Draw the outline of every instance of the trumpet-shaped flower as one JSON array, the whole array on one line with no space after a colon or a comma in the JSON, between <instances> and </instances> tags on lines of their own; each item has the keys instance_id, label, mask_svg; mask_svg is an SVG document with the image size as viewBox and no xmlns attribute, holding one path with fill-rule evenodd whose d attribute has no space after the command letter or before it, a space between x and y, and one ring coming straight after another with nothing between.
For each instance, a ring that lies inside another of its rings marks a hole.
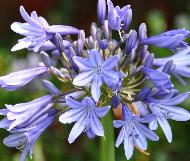
<instances>
[{"instance_id":1,"label":"trumpet-shaped flower","mask_svg":"<svg viewBox=\"0 0 190 161\"><path fill-rule=\"evenodd\" d=\"M6 116L3 120L0 121L0 128L4 128L10 131L11 130L16 128L17 129L26 127L30 126L31 123L38 118L43 116L47 111L52 108L53 104L52 103L52 97L51 95L47 95L42 97L41 97L30 102L17 104L15 105L6 105L6 109L0 110L0 114Z\"/></svg>"},{"instance_id":2,"label":"trumpet-shaped flower","mask_svg":"<svg viewBox=\"0 0 190 161\"><path fill-rule=\"evenodd\" d=\"M185 77L189 78L190 76L190 66L189 68L190 62L190 48L186 48L188 49L183 50L178 53L175 53L177 54L171 56L171 57L162 58L158 58L154 59L154 65L161 67L167 62L172 60L174 65L175 65L175 67L172 71L171 73L175 75L180 80L181 76L184 77Z\"/></svg>"},{"instance_id":3,"label":"trumpet-shaped flower","mask_svg":"<svg viewBox=\"0 0 190 161\"><path fill-rule=\"evenodd\" d=\"M160 125L169 143L170 142L172 141L172 133L171 128L167 120L170 119L177 121L186 121L190 119L190 113L186 110L176 106L186 100L189 95L188 93L178 94L176 96L175 92L172 92L162 98L157 99L152 97L150 99L150 97L148 98L149 106L149 107L152 112L156 117L156 119L152 121L149 125L152 130L156 130L158 126L158 124ZM156 97L155 95L154 97Z\"/></svg>"},{"instance_id":4,"label":"trumpet-shaped flower","mask_svg":"<svg viewBox=\"0 0 190 161\"><path fill-rule=\"evenodd\" d=\"M69 123L76 122L71 131L68 139L69 143L73 143L78 136L84 131L86 131L87 135L91 137L91 136L95 135L100 136L104 136L104 130L102 125L99 119L97 118L101 118L105 116L108 111L110 107L96 107L96 105L93 99L89 97L86 97L80 102L76 100L72 97L67 97L66 100L67 105L71 108L71 109L66 112L59 117L59 121L64 124Z\"/></svg>"},{"instance_id":5,"label":"trumpet-shaped flower","mask_svg":"<svg viewBox=\"0 0 190 161\"><path fill-rule=\"evenodd\" d=\"M41 46L49 40L54 38L56 32L62 35L77 34L78 34L78 29L75 28L70 26L59 25L55 25L49 26L49 25L46 20L42 17L38 16L36 12L34 10L31 14L31 16L28 15L23 6L21 6L20 9L20 13L23 18L26 22L26 23L15 22L11 25L11 29L15 32L24 36L26 37L17 41L19 42L10 50L14 51L26 48L34 49L34 51L38 51Z\"/></svg>"},{"instance_id":6,"label":"trumpet-shaped flower","mask_svg":"<svg viewBox=\"0 0 190 161\"><path fill-rule=\"evenodd\" d=\"M153 45L163 48L167 48L172 50L176 50L177 48L181 48L182 46L182 48L187 46L185 42L184 41L188 36L189 35L189 31L185 29L179 29L177 30L171 30L163 33L159 35L154 36L147 38L141 39L141 43L144 45Z\"/></svg>"},{"instance_id":7,"label":"trumpet-shaped flower","mask_svg":"<svg viewBox=\"0 0 190 161\"><path fill-rule=\"evenodd\" d=\"M56 112L56 110L52 109L54 110L48 111L50 112L43 116L46 116L44 117L39 118L33 122L32 126L27 128L23 128L18 130L13 130L9 131L13 134L11 134L3 140L3 142L6 146L11 147L15 147L22 150L20 161L25 161L28 154L29 154L31 159L32 159L32 157L34 145L37 140L44 130L46 130L47 127L51 125L54 120Z\"/></svg>"},{"instance_id":8,"label":"trumpet-shaped flower","mask_svg":"<svg viewBox=\"0 0 190 161\"><path fill-rule=\"evenodd\" d=\"M90 84L91 82L91 91L93 99L97 102L99 99L101 94L101 90L100 88L103 82L104 82L109 86L111 86L112 83L115 83L119 81L119 76L118 72L114 71L113 68L118 66L118 57L116 56L112 56L107 59L108 60L103 61L103 59L101 55L96 49L90 51L88 59L79 57L78 56L74 56L74 61L82 72L75 77L73 81L73 84L77 86L86 86Z\"/></svg>"},{"instance_id":9,"label":"trumpet-shaped flower","mask_svg":"<svg viewBox=\"0 0 190 161\"><path fill-rule=\"evenodd\" d=\"M0 77L0 88L1 88L5 89L9 91L16 90L16 89L21 87L28 83L35 78L42 74L47 72L48 70L48 68L44 66L39 66L39 67L27 69L11 73L11 74L4 76Z\"/></svg>"},{"instance_id":10,"label":"trumpet-shaped flower","mask_svg":"<svg viewBox=\"0 0 190 161\"><path fill-rule=\"evenodd\" d=\"M147 138L153 141L158 141L159 139L159 137L152 131L144 125L141 123L147 123L151 122L154 118L153 116L148 116L145 118L139 118L139 116L137 116L133 115L126 105L124 105L122 106L123 112L123 120L114 120L114 122L113 123L115 128L120 128L121 126L121 130L115 144L116 148L117 146L118 148L123 141L124 145L125 155L128 161L132 156L134 148L134 146L136 146L142 150L146 150L147 148L147 143L146 138Z\"/></svg>"}]
</instances>

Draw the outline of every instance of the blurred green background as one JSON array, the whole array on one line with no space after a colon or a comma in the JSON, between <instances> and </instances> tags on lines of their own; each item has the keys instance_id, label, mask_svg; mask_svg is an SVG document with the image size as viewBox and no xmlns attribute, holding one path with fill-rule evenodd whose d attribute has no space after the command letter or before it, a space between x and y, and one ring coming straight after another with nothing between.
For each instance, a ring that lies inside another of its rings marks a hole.
<instances>
[{"instance_id":1,"label":"blurred green background","mask_svg":"<svg viewBox=\"0 0 190 161\"><path fill-rule=\"evenodd\" d=\"M38 56L35 54L30 54L28 55L26 50L13 53L10 52L11 47L15 44L19 36L11 31L10 24L15 21L23 21L19 14L19 6L22 5L30 12L34 10L47 19L50 24L62 24L71 25L85 30L88 35L91 21L97 21L96 12L96 6L97 0L1 0L0 3L0 76L10 72L32 66L38 63ZM153 35L169 29L182 28L190 29L190 0L115 0L114 3L120 5L131 4L133 11L133 21L131 25L132 28L138 29L138 26L142 21L147 23L149 35ZM91 141L84 135L78 138L76 142L70 145L67 141L68 134L71 127L70 125L63 125L57 122L57 123L53 125L41 136L36 145L34 153L33 161L97 161L99 157L98 154L99 151L98 146L99 139L97 138ZM132 161L190 161L190 129L189 122L171 122L173 133L173 141L170 145L166 140L162 131L158 128L157 132L160 137L160 141L156 143L149 142L148 152L152 155L148 156L144 155L135 150ZM0 90L0 108L4 108L4 104L15 104L21 102L29 101L42 95L47 91L44 91L38 81L34 81L27 86L15 92L7 92L3 90ZM18 161L21 153L17 150L8 148L0 141L0 161ZM116 161L126 161L122 145L119 149L116 149ZM150 50L155 53L156 57L168 55L168 50L155 48L151 48ZM8 133L1 129L0 132L0 140L6 137ZM177 87L184 91L189 90L190 86L182 87L176 82ZM190 105L190 99L183 104L188 110Z\"/></svg>"}]
</instances>

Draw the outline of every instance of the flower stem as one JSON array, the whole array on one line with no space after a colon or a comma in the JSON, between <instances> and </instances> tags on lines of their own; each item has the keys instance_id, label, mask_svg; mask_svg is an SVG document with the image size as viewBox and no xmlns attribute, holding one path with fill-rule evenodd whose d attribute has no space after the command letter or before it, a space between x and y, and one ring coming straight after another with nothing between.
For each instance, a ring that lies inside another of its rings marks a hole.
<instances>
[{"instance_id":1,"label":"flower stem","mask_svg":"<svg viewBox=\"0 0 190 161\"><path fill-rule=\"evenodd\" d=\"M113 121L112 116L112 111L110 110L107 114L102 120L102 122L104 129L104 135L106 136L102 137L101 136L100 143L100 148L99 146L100 150L99 161L115 161L115 155L114 138L114 129L112 121Z\"/></svg>"}]
</instances>

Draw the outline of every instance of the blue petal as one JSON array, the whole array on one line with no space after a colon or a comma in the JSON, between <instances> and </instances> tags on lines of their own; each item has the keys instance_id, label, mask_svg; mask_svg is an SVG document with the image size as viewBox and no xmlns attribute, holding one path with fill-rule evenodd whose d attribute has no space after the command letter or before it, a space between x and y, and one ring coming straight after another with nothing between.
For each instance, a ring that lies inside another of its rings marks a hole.
<instances>
[{"instance_id":1,"label":"blue petal","mask_svg":"<svg viewBox=\"0 0 190 161\"><path fill-rule=\"evenodd\" d=\"M186 110L185 109L174 106L162 106L161 105L162 109L165 109L168 113L169 111L169 118L176 121L186 121L190 119L190 113Z\"/></svg>"},{"instance_id":2,"label":"blue petal","mask_svg":"<svg viewBox=\"0 0 190 161\"><path fill-rule=\"evenodd\" d=\"M118 62L119 60L117 56L113 56L109 57L105 62L103 62L102 66L104 71L105 70L109 70L113 69L113 68L118 66Z\"/></svg>"},{"instance_id":3,"label":"blue petal","mask_svg":"<svg viewBox=\"0 0 190 161\"><path fill-rule=\"evenodd\" d=\"M58 25L51 25L53 26L49 26L49 29L48 27L47 32L56 33L58 33L62 35L77 34L79 33L79 30L75 28L70 26Z\"/></svg>"},{"instance_id":4,"label":"blue petal","mask_svg":"<svg viewBox=\"0 0 190 161\"><path fill-rule=\"evenodd\" d=\"M115 120L114 119L113 124L115 128L119 128L125 124L127 122L125 121L119 120Z\"/></svg>"},{"instance_id":5,"label":"blue petal","mask_svg":"<svg viewBox=\"0 0 190 161\"><path fill-rule=\"evenodd\" d=\"M158 116L157 118L158 122L162 129L169 143L173 142L172 141L172 133L171 128L168 122L164 117L165 116Z\"/></svg>"},{"instance_id":6,"label":"blue petal","mask_svg":"<svg viewBox=\"0 0 190 161\"><path fill-rule=\"evenodd\" d=\"M99 50L92 49L94 50L90 50L89 55L89 62L93 65L95 66L100 65L104 62L103 61L101 54L97 51Z\"/></svg>"},{"instance_id":7,"label":"blue petal","mask_svg":"<svg viewBox=\"0 0 190 161\"><path fill-rule=\"evenodd\" d=\"M68 141L70 144L74 142L77 137L84 131L87 125L85 121L86 117L86 115L82 115L77 122L76 122L71 131L68 138Z\"/></svg>"},{"instance_id":8,"label":"blue petal","mask_svg":"<svg viewBox=\"0 0 190 161\"><path fill-rule=\"evenodd\" d=\"M149 128L152 130L156 130L158 128L158 124L157 120L155 120L149 123Z\"/></svg>"},{"instance_id":9,"label":"blue petal","mask_svg":"<svg viewBox=\"0 0 190 161\"><path fill-rule=\"evenodd\" d=\"M92 70L94 67L87 61L88 60L77 56L74 56L73 59L75 63L76 63L80 70L85 71Z\"/></svg>"},{"instance_id":10,"label":"blue petal","mask_svg":"<svg viewBox=\"0 0 190 161\"><path fill-rule=\"evenodd\" d=\"M98 102L101 94L101 89L100 88L102 84L102 80L100 76L96 75L95 75L93 79L93 81L91 87L91 92L93 99L97 102Z\"/></svg>"},{"instance_id":11,"label":"blue petal","mask_svg":"<svg viewBox=\"0 0 190 161\"><path fill-rule=\"evenodd\" d=\"M141 124L136 121L135 120L135 125L136 127L140 132L141 133L147 138L153 141L158 141L159 139L159 137L152 131L144 125Z\"/></svg>"},{"instance_id":12,"label":"blue petal","mask_svg":"<svg viewBox=\"0 0 190 161\"><path fill-rule=\"evenodd\" d=\"M134 148L134 144L132 140L132 137L126 136L125 135L124 144L125 155L128 161L131 157L132 157Z\"/></svg>"},{"instance_id":13,"label":"blue petal","mask_svg":"<svg viewBox=\"0 0 190 161\"><path fill-rule=\"evenodd\" d=\"M102 125L100 121L97 116L96 116L94 112L93 111L90 115L90 126L93 132L98 136L104 136L104 130Z\"/></svg>"},{"instance_id":14,"label":"blue petal","mask_svg":"<svg viewBox=\"0 0 190 161\"><path fill-rule=\"evenodd\" d=\"M76 100L70 96L68 98L68 96L64 99L66 99L66 102L69 107L74 109L77 108L83 108L83 107L82 103Z\"/></svg>"},{"instance_id":15,"label":"blue petal","mask_svg":"<svg viewBox=\"0 0 190 161\"><path fill-rule=\"evenodd\" d=\"M110 108L111 107L96 107L95 110L96 115L101 118L105 116L108 112Z\"/></svg>"},{"instance_id":16,"label":"blue petal","mask_svg":"<svg viewBox=\"0 0 190 161\"><path fill-rule=\"evenodd\" d=\"M115 146L118 148L123 141L125 136L125 128L123 127L120 132L118 136L116 141Z\"/></svg>"},{"instance_id":17,"label":"blue petal","mask_svg":"<svg viewBox=\"0 0 190 161\"><path fill-rule=\"evenodd\" d=\"M81 116L85 114L85 110L84 109L76 108L77 109L73 109L69 110L63 114L59 117L59 121L64 124L69 123L69 124L73 122L78 121Z\"/></svg>"},{"instance_id":18,"label":"blue petal","mask_svg":"<svg viewBox=\"0 0 190 161\"><path fill-rule=\"evenodd\" d=\"M20 6L20 11L21 15L25 21L37 27L40 27L41 29L41 25L32 20L31 18L25 10L23 6Z\"/></svg>"},{"instance_id":19,"label":"blue petal","mask_svg":"<svg viewBox=\"0 0 190 161\"><path fill-rule=\"evenodd\" d=\"M84 86L89 85L92 80L93 76L93 71L86 71L88 72L83 72L77 75L73 80L73 84L77 86Z\"/></svg>"}]
</instances>

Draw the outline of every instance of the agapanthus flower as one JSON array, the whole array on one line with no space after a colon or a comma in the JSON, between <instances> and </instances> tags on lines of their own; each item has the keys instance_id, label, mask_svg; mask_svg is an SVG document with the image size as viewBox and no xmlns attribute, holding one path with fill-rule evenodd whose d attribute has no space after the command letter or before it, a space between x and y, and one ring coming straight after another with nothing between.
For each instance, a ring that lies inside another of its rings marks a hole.
<instances>
[{"instance_id":1,"label":"agapanthus flower","mask_svg":"<svg viewBox=\"0 0 190 161\"><path fill-rule=\"evenodd\" d=\"M122 27L122 29L127 30L127 29L129 26L131 22L132 18L132 11L130 7L130 5L126 6L125 6L122 8L121 8L118 6L114 7L113 3L109 0L107 0L108 10L108 18L109 28L113 30L117 30L119 31ZM120 25L124 24L123 25L123 26Z\"/></svg>"},{"instance_id":2,"label":"agapanthus flower","mask_svg":"<svg viewBox=\"0 0 190 161\"><path fill-rule=\"evenodd\" d=\"M180 52L173 55L169 57L162 58L158 58L154 59L154 65L160 67L161 67L167 62L172 60L174 65L175 65L174 71L173 69L171 73L172 74L173 74L182 82L184 81L180 78L182 77L180 76L189 78L190 76L190 67L189 69L190 61L190 48L187 48L187 49L180 51Z\"/></svg>"},{"instance_id":3,"label":"agapanthus flower","mask_svg":"<svg viewBox=\"0 0 190 161\"><path fill-rule=\"evenodd\" d=\"M46 73L48 70L48 68L44 66L39 66L39 67L27 69L11 73L11 74L4 76L0 77L0 88L1 88L5 89L9 91L15 90L23 86L28 83L35 78L41 75L42 74Z\"/></svg>"},{"instance_id":4,"label":"agapanthus flower","mask_svg":"<svg viewBox=\"0 0 190 161\"><path fill-rule=\"evenodd\" d=\"M28 14L25 10L23 6L21 6L20 9L20 13L23 18L26 22L26 23L15 22L11 25L11 29L15 32L24 36L26 37L17 41L19 42L10 50L12 51L21 50L19 49L27 48L31 48L35 50L36 51L38 51L41 46L49 40L53 38L54 38L55 33L58 33L62 35L77 34L78 34L78 29L75 28L70 26L59 25L55 25L49 26L49 25L46 20L42 17L41 16L39 17L35 11L32 12L30 17Z\"/></svg>"},{"instance_id":5,"label":"agapanthus flower","mask_svg":"<svg viewBox=\"0 0 190 161\"><path fill-rule=\"evenodd\" d=\"M41 97L30 102L17 104L15 105L6 105L6 107L7 109L0 110L0 114L6 111L6 117L0 122L0 126L1 128L5 128L9 130L11 130L14 128L21 128L27 126L29 126L31 122L33 122L36 118L40 117L51 108L52 108L52 97L51 95L48 95ZM7 126L8 124L8 128ZM4 114L5 116L5 113Z\"/></svg>"},{"instance_id":6,"label":"agapanthus flower","mask_svg":"<svg viewBox=\"0 0 190 161\"><path fill-rule=\"evenodd\" d=\"M167 120L169 119L177 121L186 121L190 119L190 113L186 110L176 106L186 100L189 95L188 93L177 94L176 96L175 92L170 92L170 93L162 98L156 98L156 93L154 96L150 97L147 98L147 99L149 103L149 107L152 113L155 114L156 118L156 120L155 120L150 123L150 127L152 130L156 130L158 128L158 124L160 125L169 143L170 142L172 141L172 133L171 128Z\"/></svg>"},{"instance_id":7,"label":"agapanthus flower","mask_svg":"<svg viewBox=\"0 0 190 161\"><path fill-rule=\"evenodd\" d=\"M153 45L163 48L167 48L173 50L177 50L175 49L179 48L183 47L181 48L187 47L186 43L184 41L188 36L189 35L189 31L185 29L179 29L177 30L171 30L163 33L159 35L154 36L147 38L141 39L141 43L144 45Z\"/></svg>"},{"instance_id":8,"label":"agapanthus flower","mask_svg":"<svg viewBox=\"0 0 190 161\"><path fill-rule=\"evenodd\" d=\"M71 108L70 109L59 117L59 121L64 124L76 122L71 131L68 139L69 143L73 143L78 136L83 132L91 133L91 135L104 136L104 132L103 127L99 119L97 118L101 118L105 116L108 111L110 107L106 106L107 107L96 107L96 105L93 99L89 97L86 97L80 102L71 97L67 97L66 100L67 106Z\"/></svg>"},{"instance_id":9,"label":"agapanthus flower","mask_svg":"<svg viewBox=\"0 0 190 161\"><path fill-rule=\"evenodd\" d=\"M74 85L79 86L86 86L90 84L91 82L91 93L94 100L97 101L99 100L101 94L101 90L100 88L103 82L105 82L108 86L112 83L116 82L119 80L119 76L117 72L112 69L115 67L117 67L118 61L118 57L116 56L112 56L107 59L108 60L103 61L103 59L100 53L96 50L91 50L89 53L89 57L88 59L79 57L77 56L73 57L74 61L82 72L74 78L73 83Z\"/></svg>"},{"instance_id":10,"label":"agapanthus flower","mask_svg":"<svg viewBox=\"0 0 190 161\"><path fill-rule=\"evenodd\" d=\"M29 153L31 158L34 145L38 138L53 121L57 115L61 123L66 124L75 123L68 137L69 143L73 143L84 131L91 140L96 136L102 136L101 148L105 146L103 155L114 153L112 144L114 139L113 125L121 130L115 144L117 148L123 142L125 153L127 159L131 158L135 147L140 151L144 153L147 148L147 139L154 141L158 141L158 137L153 130L157 130L158 124L162 128L168 141L172 142L172 132L168 120L185 121L190 120L190 113L186 110L177 106L189 97L189 92L180 93L175 87L171 78L172 73L182 82L181 76L190 78L189 65L189 48L185 40L189 36L189 31L185 29L171 30L156 36L148 37L146 23L141 23L138 32L133 29L127 31L132 19L132 11L129 4L123 7L114 6L111 0L105 0L98 0L97 9L100 26L93 22L90 29L90 35L86 35L84 30L79 30L70 26L56 25L50 26L45 19L39 16L34 10L29 17L25 10L21 5L20 10L21 14L26 23L22 23L16 22L11 25L13 31L24 36L12 49L13 51L26 48L30 51L38 52L42 62L38 67L23 70L0 77L0 88L7 90L15 90L25 85L34 79L46 73L46 79L51 78L55 83L45 80L41 81L48 94L29 102L12 105L6 105L5 109L0 110L0 115L5 116L0 122L0 127L11 133L3 142L7 147L15 147L22 150L21 161L25 160ZM154 45L158 47L170 49L173 55L165 58L155 58L157 54L152 54L149 50L149 45ZM119 37L114 38L114 30L118 31ZM111 112L105 117L111 107L113 107ZM70 36L70 34L78 34L78 37L74 36ZM115 118L112 126L112 118Z\"/></svg>"},{"instance_id":11,"label":"agapanthus flower","mask_svg":"<svg viewBox=\"0 0 190 161\"><path fill-rule=\"evenodd\" d=\"M15 147L22 150L20 161L25 161L28 154L29 154L31 159L32 159L32 157L34 145L37 140L44 130L46 130L48 126L50 126L54 120L56 112L57 111L53 109L43 117L36 119L31 126L32 127L17 129L19 130L13 130L9 131L13 134L11 134L3 140L3 142L6 146L11 147Z\"/></svg>"},{"instance_id":12,"label":"agapanthus flower","mask_svg":"<svg viewBox=\"0 0 190 161\"><path fill-rule=\"evenodd\" d=\"M12 134L5 138L3 142L6 146L11 147L16 147L22 149L21 161L25 160L28 153L30 153L30 157L32 158L33 147L36 141L41 134L53 121L57 112L53 107L53 99L51 95L47 95L40 98L34 100L30 102L17 104L15 105L6 105L6 109L4 109L0 110L0 115L2 115L6 117L0 121L0 128L3 128L7 130Z\"/></svg>"},{"instance_id":13,"label":"agapanthus flower","mask_svg":"<svg viewBox=\"0 0 190 161\"><path fill-rule=\"evenodd\" d=\"M117 146L118 148L123 141L124 145L125 155L128 161L131 157L132 157L134 148L136 146L142 150L146 150L147 148L147 143L146 138L147 138L153 141L158 141L159 139L159 137L152 131L144 125L141 123L147 123L151 122L154 117L140 118L132 113L125 104L122 106L123 112L123 120L114 120L114 122L113 123L115 128L121 128L121 130L115 144L116 148Z\"/></svg>"}]
</instances>

